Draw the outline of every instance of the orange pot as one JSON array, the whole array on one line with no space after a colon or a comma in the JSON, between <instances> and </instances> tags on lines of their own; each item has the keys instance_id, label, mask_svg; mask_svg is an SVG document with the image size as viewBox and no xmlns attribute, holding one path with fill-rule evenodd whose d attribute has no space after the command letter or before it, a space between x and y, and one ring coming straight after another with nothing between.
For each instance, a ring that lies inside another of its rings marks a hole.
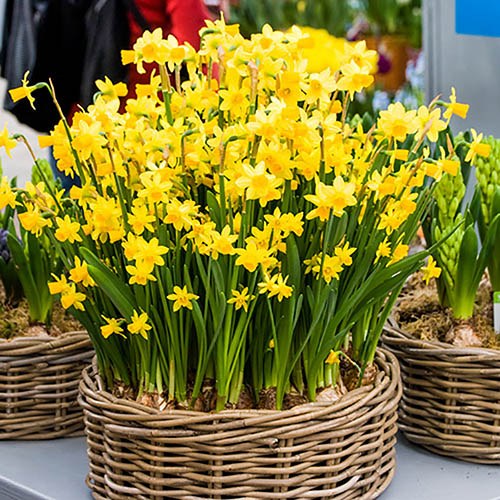
<instances>
[{"instance_id":1,"label":"orange pot","mask_svg":"<svg viewBox=\"0 0 500 500\"><path fill-rule=\"evenodd\" d=\"M368 49L376 50L382 55L390 61L391 66L389 71L385 73L378 73L375 77L375 82L384 90L391 92L395 92L405 83L406 79L405 75L407 63L410 57L411 51L411 47L407 39L403 37L394 35L386 35L378 37L368 37L366 40Z\"/></svg>"}]
</instances>

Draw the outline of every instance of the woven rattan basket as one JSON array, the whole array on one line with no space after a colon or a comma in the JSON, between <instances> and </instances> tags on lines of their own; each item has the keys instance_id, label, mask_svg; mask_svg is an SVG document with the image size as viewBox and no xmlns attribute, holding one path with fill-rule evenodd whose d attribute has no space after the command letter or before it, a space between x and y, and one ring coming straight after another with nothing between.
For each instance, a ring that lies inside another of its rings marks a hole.
<instances>
[{"instance_id":1,"label":"woven rattan basket","mask_svg":"<svg viewBox=\"0 0 500 500\"><path fill-rule=\"evenodd\" d=\"M82 411L77 402L78 388L82 369L91 363L93 352L87 332L70 332L55 338L47 336L27 337L19 337L11 341L0 340L0 439L49 439L66 436L82 435L83 431Z\"/></svg>"},{"instance_id":2,"label":"woven rattan basket","mask_svg":"<svg viewBox=\"0 0 500 500\"><path fill-rule=\"evenodd\" d=\"M386 328L382 338L384 345L396 355L400 363L403 383L403 393L399 414L399 427L409 440L439 454L477 463L500 464L500 351L476 348L457 348L445 343L418 340L400 329L393 320Z\"/></svg>"},{"instance_id":3,"label":"woven rattan basket","mask_svg":"<svg viewBox=\"0 0 500 500\"><path fill-rule=\"evenodd\" d=\"M380 368L375 385L356 389L334 403L315 403L302 405L286 411L252 410L226 411L210 414L191 411L171 410L162 412L116 398L104 390L94 367L85 370L80 386L80 402L84 409L90 469L87 481L95 498L121 499L126 498L181 498L185 499L226 498L254 498L269 499L302 498L369 499L377 497L388 485L394 473L397 405L401 395L398 364L394 356L387 352L380 352L376 360Z\"/></svg>"}]
</instances>

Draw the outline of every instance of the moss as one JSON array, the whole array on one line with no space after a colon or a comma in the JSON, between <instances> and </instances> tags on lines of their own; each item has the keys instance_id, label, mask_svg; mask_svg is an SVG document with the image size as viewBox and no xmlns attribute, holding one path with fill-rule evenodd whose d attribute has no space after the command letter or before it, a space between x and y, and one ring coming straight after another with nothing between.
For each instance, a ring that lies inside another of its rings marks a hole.
<instances>
[{"instance_id":1,"label":"moss","mask_svg":"<svg viewBox=\"0 0 500 500\"><path fill-rule=\"evenodd\" d=\"M30 323L28 302L24 299L16 307L12 307L5 305L0 305L0 338L9 340L17 337L43 335L49 334L51 336L56 337L66 332L81 330L83 329L82 325L65 311L59 303L54 304L51 327L47 329L45 325Z\"/></svg>"},{"instance_id":2,"label":"moss","mask_svg":"<svg viewBox=\"0 0 500 500\"><path fill-rule=\"evenodd\" d=\"M418 276L408 283L394 310L394 315L402 329L416 337L425 340L446 342L458 345L454 340L455 331L458 336L464 325L464 321L455 319L450 309L441 307L438 297L437 290L434 284L422 287ZM465 322L472 332L471 339L477 340L484 347L500 349L500 336L496 335L493 326L493 315L492 290L488 280L484 279L481 283L477 295L473 318Z\"/></svg>"}]
</instances>

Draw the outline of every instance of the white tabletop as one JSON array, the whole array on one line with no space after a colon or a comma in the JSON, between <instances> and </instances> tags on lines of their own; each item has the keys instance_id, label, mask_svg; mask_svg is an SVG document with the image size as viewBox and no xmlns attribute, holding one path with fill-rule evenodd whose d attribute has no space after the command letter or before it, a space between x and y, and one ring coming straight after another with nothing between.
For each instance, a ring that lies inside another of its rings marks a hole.
<instances>
[{"instance_id":1,"label":"white tabletop","mask_svg":"<svg viewBox=\"0 0 500 500\"><path fill-rule=\"evenodd\" d=\"M30 442L0 442L0 500L89 500L91 496L84 482L87 471L87 460L85 448L85 441L82 437L49 441ZM500 466L476 465L434 455L407 442L403 437L399 436L397 448L397 469L392 484L381 496L380 500L500 500Z\"/></svg>"}]
</instances>

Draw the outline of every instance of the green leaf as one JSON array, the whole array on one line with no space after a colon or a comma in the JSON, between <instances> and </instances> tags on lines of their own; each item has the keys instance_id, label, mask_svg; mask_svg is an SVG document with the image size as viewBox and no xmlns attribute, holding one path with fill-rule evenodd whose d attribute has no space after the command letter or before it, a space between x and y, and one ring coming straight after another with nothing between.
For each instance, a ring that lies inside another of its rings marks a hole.
<instances>
[{"instance_id":1,"label":"green leaf","mask_svg":"<svg viewBox=\"0 0 500 500\"><path fill-rule=\"evenodd\" d=\"M286 265L284 269L285 274L289 276L288 284L294 287L295 292L301 289L301 266L300 257L295 237L292 233L287 240Z\"/></svg>"},{"instance_id":2,"label":"green leaf","mask_svg":"<svg viewBox=\"0 0 500 500\"><path fill-rule=\"evenodd\" d=\"M481 253L480 258L485 260L488 270L491 283L494 291L500 290L500 250L499 252L500 244L500 213L497 213L489 225L488 229Z\"/></svg>"},{"instance_id":3,"label":"green leaf","mask_svg":"<svg viewBox=\"0 0 500 500\"><path fill-rule=\"evenodd\" d=\"M374 124L374 120L371 114L367 112L365 112L362 118L362 126L364 133L368 133L368 131L372 128Z\"/></svg>"},{"instance_id":4,"label":"green leaf","mask_svg":"<svg viewBox=\"0 0 500 500\"><path fill-rule=\"evenodd\" d=\"M207 203L211 219L215 222L218 228L222 228L222 221L220 217L220 209L218 201L215 195L211 191L207 191Z\"/></svg>"},{"instance_id":5,"label":"green leaf","mask_svg":"<svg viewBox=\"0 0 500 500\"><path fill-rule=\"evenodd\" d=\"M223 274L220 263L220 259L212 263L212 275L215 282L215 290L212 290L209 283L209 288L207 288L207 293L215 295L219 293L226 293L226 286L225 288L226 281Z\"/></svg>"},{"instance_id":6,"label":"green leaf","mask_svg":"<svg viewBox=\"0 0 500 500\"><path fill-rule=\"evenodd\" d=\"M470 224L465 230L461 244L457 261L457 270L454 289L451 293L452 301L451 305L453 310L454 316L458 318L467 318L472 316L476 292L479 281L474 278L479 274L480 277L484 271L485 263L480 270L477 257L478 249L478 239L475 230L474 225Z\"/></svg>"},{"instance_id":7,"label":"green leaf","mask_svg":"<svg viewBox=\"0 0 500 500\"><path fill-rule=\"evenodd\" d=\"M26 242L28 249L29 264L34 280L37 289L40 312L43 318L44 323L50 322L50 314L52 309L53 299L48 286L51 272L55 270L55 262L49 262L50 256L44 245L44 241L43 236L38 237L28 232Z\"/></svg>"},{"instance_id":8,"label":"green leaf","mask_svg":"<svg viewBox=\"0 0 500 500\"><path fill-rule=\"evenodd\" d=\"M50 164L47 160L43 159L37 159L32 169L31 176L31 181L35 186L40 182L47 182L52 185L56 184L54 178Z\"/></svg>"},{"instance_id":9,"label":"green leaf","mask_svg":"<svg viewBox=\"0 0 500 500\"><path fill-rule=\"evenodd\" d=\"M7 238L9 249L13 260L18 271L18 275L22 285L24 293L29 305L30 318L32 321L36 321L44 323L47 320L43 316L39 292L29 264L28 259L20 242L14 234L9 231Z\"/></svg>"},{"instance_id":10,"label":"green leaf","mask_svg":"<svg viewBox=\"0 0 500 500\"><path fill-rule=\"evenodd\" d=\"M471 214L472 221L477 221L480 213L481 213L481 193L479 185L476 185L474 192L473 198L469 204L467 212ZM466 224L468 226L468 220Z\"/></svg>"},{"instance_id":11,"label":"green leaf","mask_svg":"<svg viewBox=\"0 0 500 500\"><path fill-rule=\"evenodd\" d=\"M500 214L500 186L497 186L494 192L492 200L490 207L490 220L493 220L496 215Z\"/></svg>"},{"instance_id":12,"label":"green leaf","mask_svg":"<svg viewBox=\"0 0 500 500\"><path fill-rule=\"evenodd\" d=\"M99 287L109 298L125 319L130 319L136 306L134 298L127 284L114 273L104 264L87 248L80 248L80 254L87 263L89 273Z\"/></svg>"}]
</instances>

